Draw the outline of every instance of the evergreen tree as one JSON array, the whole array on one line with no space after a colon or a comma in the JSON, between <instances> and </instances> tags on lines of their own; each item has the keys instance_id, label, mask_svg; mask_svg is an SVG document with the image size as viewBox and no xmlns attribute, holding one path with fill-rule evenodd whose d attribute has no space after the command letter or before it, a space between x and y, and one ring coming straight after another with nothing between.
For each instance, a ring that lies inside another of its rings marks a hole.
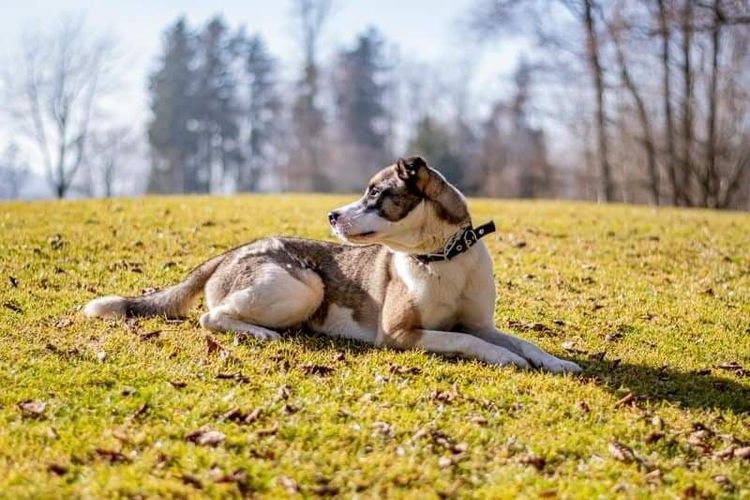
<instances>
[{"instance_id":1,"label":"evergreen tree","mask_svg":"<svg viewBox=\"0 0 750 500\"><path fill-rule=\"evenodd\" d=\"M248 101L243 122L244 127L242 143L245 149L245 161L237 173L237 189L243 191L255 191L262 174L267 173L275 163L274 158L280 154L275 149L276 142L281 132L280 118L281 102L278 90L277 62L268 51L260 35L243 39L243 51L246 91Z\"/></svg>"},{"instance_id":2,"label":"evergreen tree","mask_svg":"<svg viewBox=\"0 0 750 500\"><path fill-rule=\"evenodd\" d=\"M191 178L190 190L196 192L209 192L213 189L223 189L224 180L230 172L235 172L242 161L241 150L239 146L239 128L238 121L241 110L237 97L237 83L233 68L233 62L237 53L237 39L230 36L227 28L219 17L211 20L198 37L197 64L195 75L197 86L195 105L197 123L199 168Z\"/></svg>"},{"instance_id":3,"label":"evergreen tree","mask_svg":"<svg viewBox=\"0 0 750 500\"><path fill-rule=\"evenodd\" d=\"M354 48L344 51L339 55L335 86L338 124L343 143L354 146L358 163L368 169L379 168L387 160L388 122L387 108L384 102L386 97L387 83L385 79L386 65L383 51L384 41L376 29L370 28L359 36ZM367 172L357 172L362 175Z\"/></svg>"},{"instance_id":4,"label":"evergreen tree","mask_svg":"<svg viewBox=\"0 0 750 500\"><path fill-rule=\"evenodd\" d=\"M194 42L184 19L180 19L164 34L164 50L159 69L151 75L149 87L151 95L151 108L153 117L148 127L148 136L152 154L152 169L148 187L148 191L166 193L191 191L193 183L191 174L194 169L197 140L194 124L194 76L192 68L195 53Z\"/></svg>"},{"instance_id":5,"label":"evergreen tree","mask_svg":"<svg viewBox=\"0 0 750 500\"><path fill-rule=\"evenodd\" d=\"M448 127L436 121L429 116L425 116L418 122L415 133L409 148L410 154L419 154L424 156L430 165L435 167L445 176L448 181L457 186L462 186L464 179L464 172L461 158L455 152L453 133Z\"/></svg>"}]
</instances>

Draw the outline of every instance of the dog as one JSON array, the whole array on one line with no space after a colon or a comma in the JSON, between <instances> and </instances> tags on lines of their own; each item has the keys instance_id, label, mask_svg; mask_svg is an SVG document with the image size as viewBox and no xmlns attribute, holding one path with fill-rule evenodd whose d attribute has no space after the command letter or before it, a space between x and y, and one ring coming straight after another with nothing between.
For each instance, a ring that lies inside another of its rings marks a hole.
<instances>
[{"instance_id":1,"label":"dog","mask_svg":"<svg viewBox=\"0 0 750 500\"><path fill-rule=\"evenodd\" d=\"M138 297L106 296L87 303L83 312L90 317L115 318L146 316L183 317L203 291L209 311L200 316L201 327L214 331L244 333L262 340L280 339L279 331L302 326L319 333L400 349L420 348L428 352L454 354L496 365L541 369L556 373L582 371L576 363L552 356L533 344L497 330L493 320L496 296L491 257L481 237L495 230L492 222L474 229L464 196L420 156L411 156L384 168L371 179L362 198L328 214L331 229L345 244L296 238L274 237L258 240L213 257L193 270L180 284Z\"/></svg>"}]
</instances>

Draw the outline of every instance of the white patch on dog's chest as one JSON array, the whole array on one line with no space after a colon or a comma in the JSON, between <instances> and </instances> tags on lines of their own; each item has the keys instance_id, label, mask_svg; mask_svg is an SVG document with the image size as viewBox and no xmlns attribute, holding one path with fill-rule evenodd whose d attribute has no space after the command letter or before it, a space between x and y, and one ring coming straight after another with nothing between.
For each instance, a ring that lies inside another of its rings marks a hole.
<instances>
[{"instance_id":1,"label":"white patch on dog's chest","mask_svg":"<svg viewBox=\"0 0 750 500\"><path fill-rule=\"evenodd\" d=\"M473 265L475 258L472 252L467 252L450 261L433 263L428 267L419 263L411 257L403 254L397 254L395 258L395 265L398 276L404 283L409 291L410 297L418 309L422 323L423 328L440 330L452 327L457 318L467 280L469 268Z\"/></svg>"}]
</instances>

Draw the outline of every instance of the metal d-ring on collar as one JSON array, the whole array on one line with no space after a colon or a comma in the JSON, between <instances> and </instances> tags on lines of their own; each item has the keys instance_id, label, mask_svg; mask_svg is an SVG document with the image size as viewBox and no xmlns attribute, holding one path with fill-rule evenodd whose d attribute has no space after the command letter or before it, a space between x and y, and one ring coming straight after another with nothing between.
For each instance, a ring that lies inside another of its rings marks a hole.
<instances>
[{"instance_id":1,"label":"metal d-ring on collar","mask_svg":"<svg viewBox=\"0 0 750 500\"><path fill-rule=\"evenodd\" d=\"M480 239L496 230L494 222L492 221L476 228L474 228L470 225L461 229L450 238L443 248L433 253L427 254L414 255L413 257L419 261L425 264L438 261L446 261L450 260L458 255L467 251Z\"/></svg>"}]
</instances>

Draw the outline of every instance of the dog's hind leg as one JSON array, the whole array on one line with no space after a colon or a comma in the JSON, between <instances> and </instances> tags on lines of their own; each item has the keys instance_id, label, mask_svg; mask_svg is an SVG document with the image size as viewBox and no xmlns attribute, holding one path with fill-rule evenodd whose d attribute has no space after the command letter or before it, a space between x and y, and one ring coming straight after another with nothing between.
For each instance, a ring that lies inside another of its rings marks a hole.
<instances>
[{"instance_id":1,"label":"dog's hind leg","mask_svg":"<svg viewBox=\"0 0 750 500\"><path fill-rule=\"evenodd\" d=\"M314 271L290 266L284 267L275 263L265 262L253 268L245 279L246 287L233 290L217 304L210 307L210 311L201 317L201 325L205 328L217 331L246 332L260 339L271 340L281 338L275 330L287 328L302 324L317 310L324 298L324 287L321 279Z\"/></svg>"},{"instance_id":2,"label":"dog's hind leg","mask_svg":"<svg viewBox=\"0 0 750 500\"><path fill-rule=\"evenodd\" d=\"M229 314L220 307L212 311L202 315L200 319L201 326L209 330L223 332L240 332L247 333L260 340L277 340L281 338L280 334L272 330L235 319L228 315Z\"/></svg>"}]
</instances>

